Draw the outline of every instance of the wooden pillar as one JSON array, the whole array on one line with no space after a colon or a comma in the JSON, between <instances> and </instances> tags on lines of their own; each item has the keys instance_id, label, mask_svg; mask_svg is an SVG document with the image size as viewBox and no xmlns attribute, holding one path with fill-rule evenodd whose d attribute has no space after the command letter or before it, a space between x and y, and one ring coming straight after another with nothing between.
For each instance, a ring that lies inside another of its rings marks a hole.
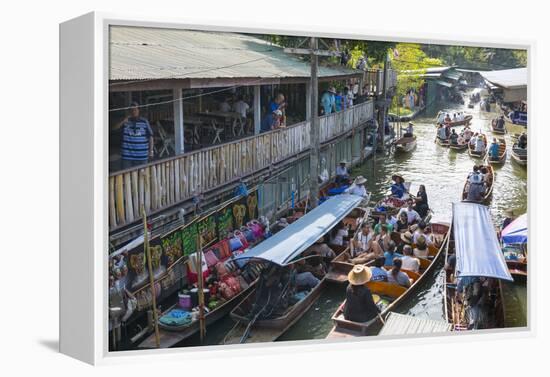
<instances>
[{"instance_id":1,"label":"wooden pillar","mask_svg":"<svg viewBox=\"0 0 550 377\"><path fill-rule=\"evenodd\" d=\"M310 167L310 178L309 183L311 208L315 208L317 204L319 187L318 183L319 169L318 165L319 161L320 148L319 133L318 99L318 57L315 52L318 48L318 41L316 37L311 37L310 42L311 56L310 54L311 66L311 90L310 103L312 115L311 118L311 132L310 130L311 138Z\"/></svg>"},{"instance_id":2,"label":"wooden pillar","mask_svg":"<svg viewBox=\"0 0 550 377\"><path fill-rule=\"evenodd\" d=\"M256 135L260 134L261 126L261 97L260 85L255 85L254 88L254 100L253 104L254 122L254 134Z\"/></svg>"},{"instance_id":3,"label":"wooden pillar","mask_svg":"<svg viewBox=\"0 0 550 377\"><path fill-rule=\"evenodd\" d=\"M174 124L175 150L176 155L184 153L184 116L182 96L182 88L177 88L173 90L173 96L174 100L173 104Z\"/></svg>"},{"instance_id":4,"label":"wooden pillar","mask_svg":"<svg viewBox=\"0 0 550 377\"><path fill-rule=\"evenodd\" d=\"M306 90L306 120L310 120L311 118L312 113L311 100L311 82L309 82L305 84Z\"/></svg>"}]
</instances>

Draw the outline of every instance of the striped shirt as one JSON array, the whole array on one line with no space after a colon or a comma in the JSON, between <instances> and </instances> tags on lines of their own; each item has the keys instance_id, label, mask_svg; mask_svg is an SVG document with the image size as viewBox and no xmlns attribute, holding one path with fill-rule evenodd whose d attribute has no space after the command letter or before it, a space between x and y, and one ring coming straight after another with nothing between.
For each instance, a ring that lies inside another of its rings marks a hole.
<instances>
[{"instance_id":1,"label":"striped shirt","mask_svg":"<svg viewBox=\"0 0 550 377\"><path fill-rule=\"evenodd\" d=\"M141 117L137 118L131 118L123 124L122 141L122 149L121 154L123 160L142 161L147 161L149 156L149 140L153 133L148 121L144 118Z\"/></svg>"}]
</instances>

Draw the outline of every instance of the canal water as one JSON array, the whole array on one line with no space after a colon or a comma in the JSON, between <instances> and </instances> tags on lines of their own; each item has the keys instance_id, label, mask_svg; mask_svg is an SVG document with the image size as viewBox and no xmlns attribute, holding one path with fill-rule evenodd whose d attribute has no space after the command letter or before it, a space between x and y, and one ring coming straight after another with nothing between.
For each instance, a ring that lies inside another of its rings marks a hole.
<instances>
[{"instance_id":1,"label":"canal water","mask_svg":"<svg viewBox=\"0 0 550 377\"><path fill-rule=\"evenodd\" d=\"M395 173L402 175L406 180L412 182L411 192L416 193L419 184L425 184L430 206L434 213L431 221L451 222L451 203L459 201L466 176L478 160L473 160L466 151L457 152L440 146L434 142L436 130L434 124L434 118L440 109L452 112L464 111L473 115L471 127L473 131L481 130L491 137L490 122L497 114L467 108L463 105L439 106L426 109L414 122L417 139L417 148L410 153L398 155L390 154L377 156L376 160L370 159L353 171L353 175L363 175L368 179L367 188L373 195L373 200L378 200L386 194L391 184L391 176ZM527 175L526 168L516 165L509 154L504 166L495 168L496 175L492 201L490 208L495 225L499 226L504 218L504 210L510 208L518 209L521 213L527 211ZM344 299L344 286L331 286L324 291L319 299L311 308L280 340L324 339L332 328L331 316ZM437 268L432 275L425 281L415 297L396 308L397 312L414 316L439 320L444 319L443 290L443 277L441 268ZM504 293L507 303L507 327L526 326L526 287L515 284L506 284ZM208 328L206 343L211 345L219 344L233 325L231 319L227 317ZM199 338L195 337L181 345L199 345ZM509 133L506 137L509 153L513 144L512 138ZM380 328L374 328L370 335L376 335Z\"/></svg>"}]
</instances>

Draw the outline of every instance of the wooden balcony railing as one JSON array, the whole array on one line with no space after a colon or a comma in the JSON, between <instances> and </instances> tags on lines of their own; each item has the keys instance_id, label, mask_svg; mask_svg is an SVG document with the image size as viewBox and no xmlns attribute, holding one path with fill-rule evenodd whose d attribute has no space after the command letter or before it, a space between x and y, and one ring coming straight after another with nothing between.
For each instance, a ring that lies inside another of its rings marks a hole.
<instances>
[{"instance_id":1,"label":"wooden balcony railing","mask_svg":"<svg viewBox=\"0 0 550 377\"><path fill-rule=\"evenodd\" d=\"M364 88L367 93L377 95L381 94L383 89L383 70L374 69L370 69L365 72ZM397 82L397 74L395 70L388 69L386 74L387 84L387 88L391 88L396 86Z\"/></svg>"},{"instance_id":2,"label":"wooden balcony railing","mask_svg":"<svg viewBox=\"0 0 550 377\"><path fill-rule=\"evenodd\" d=\"M109 226L111 230L130 224L141 219L140 207L143 205L147 214L168 208L193 197L197 193L206 192L268 167L273 164L284 160L310 148L310 121L305 121L285 128L246 138L150 163L134 168L114 172L109 175ZM373 102L369 101L340 112L320 117L320 141L325 142L348 131L372 118L373 112Z\"/></svg>"}]
</instances>

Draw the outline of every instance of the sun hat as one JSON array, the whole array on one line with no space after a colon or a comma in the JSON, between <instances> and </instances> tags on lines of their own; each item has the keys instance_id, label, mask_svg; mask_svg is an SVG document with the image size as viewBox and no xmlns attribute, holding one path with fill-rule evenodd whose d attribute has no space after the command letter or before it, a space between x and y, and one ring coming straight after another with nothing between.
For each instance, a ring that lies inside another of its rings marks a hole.
<instances>
[{"instance_id":1,"label":"sun hat","mask_svg":"<svg viewBox=\"0 0 550 377\"><path fill-rule=\"evenodd\" d=\"M422 249L423 249L427 246L426 241L426 237L423 235L419 235L416 240L416 244L417 248Z\"/></svg>"},{"instance_id":2,"label":"sun hat","mask_svg":"<svg viewBox=\"0 0 550 377\"><path fill-rule=\"evenodd\" d=\"M365 184L367 181L367 179L360 175L355 178L354 183L357 185Z\"/></svg>"},{"instance_id":3,"label":"sun hat","mask_svg":"<svg viewBox=\"0 0 550 377\"><path fill-rule=\"evenodd\" d=\"M413 237L411 233L411 232L408 231L403 233L402 232L401 237L400 235L402 241L409 245L413 243Z\"/></svg>"},{"instance_id":4,"label":"sun hat","mask_svg":"<svg viewBox=\"0 0 550 377\"><path fill-rule=\"evenodd\" d=\"M329 90L329 92L334 93L336 93L336 91L335 87L330 87Z\"/></svg>"},{"instance_id":5,"label":"sun hat","mask_svg":"<svg viewBox=\"0 0 550 377\"><path fill-rule=\"evenodd\" d=\"M339 162L341 164L347 164L347 161L344 159Z\"/></svg>"},{"instance_id":6,"label":"sun hat","mask_svg":"<svg viewBox=\"0 0 550 377\"><path fill-rule=\"evenodd\" d=\"M401 175L395 174L393 175L392 176L392 180L395 181L398 179L399 179L403 182L405 181L403 177Z\"/></svg>"},{"instance_id":7,"label":"sun hat","mask_svg":"<svg viewBox=\"0 0 550 377\"><path fill-rule=\"evenodd\" d=\"M348 274L348 281L353 285L363 285L367 283L371 279L372 275L370 268L360 264L354 266L352 270Z\"/></svg>"}]
</instances>

